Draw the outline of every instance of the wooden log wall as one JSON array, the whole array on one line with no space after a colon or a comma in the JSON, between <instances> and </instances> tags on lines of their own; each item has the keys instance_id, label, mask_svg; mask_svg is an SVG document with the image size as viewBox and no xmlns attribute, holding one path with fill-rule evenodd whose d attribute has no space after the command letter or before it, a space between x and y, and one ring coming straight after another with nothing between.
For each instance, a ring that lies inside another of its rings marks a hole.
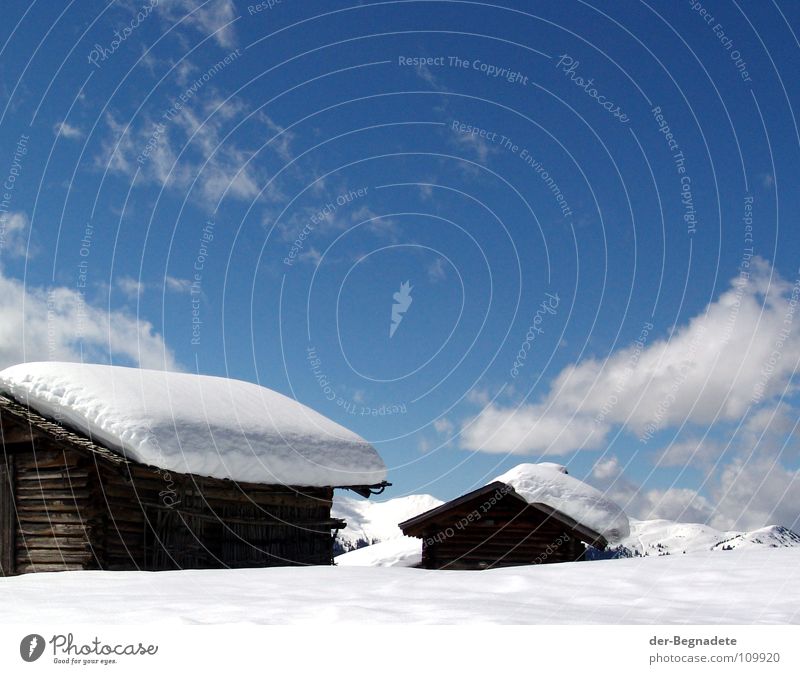
<instances>
[{"instance_id":1,"label":"wooden log wall","mask_svg":"<svg viewBox=\"0 0 800 674\"><path fill-rule=\"evenodd\" d=\"M344 524L330 517L333 489L258 485L167 472L133 463L63 429L64 437L37 432L33 425L21 423L4 400L0 415L2 450L0 457L0 575L41 571L90 569L147 570L332 564L335 531Z\"/></svg>"},{"instance_id":2,"label":"wooden log wall","mask_svg":"<svg viewBox=\"0 0 800 674\"><path fill-rule=\"evenodd\" d=\"M558 562L575 561L581 558L585 549L582 543L564 525L553 518L549 518L532 507L517 506L515 500L505 499L492 508L491 512L470 522L468 517L475 512L468 505L461 509L447 513L447 519L430 526L422 538L422 567L432 569L479 569Z\"/></svg>"},{"instance_id":3,"label":"wooden log wall","mask_svg":"<svg viewBox=\"0 0 800 674\"><path fill-rule=\"evenodd\" d=\"M164 473L140 466L127 466L124 472L112 467L101 466L102 493L108 514L106 526L106 557L109 568L130 568L131 564L148 569L247 567L308 564L331 564L333 556L333 530L341 525L330 517L333 492L331 488L297 489L264 485L238 485L230 481Z\"/></svg>"},{"instance_id":4,"label":"wooden log wall","mask_svg":"<svg viewBox=\"0 0 800 674\"><path fill-rule=\"evenodd\" d=\"M40 450L35 452L21 453L14 456L14 535L15 573L41 571L68 570L99 568L103 553L100 532L102 518L93 497L91 480L92 460L71 451Z\"/></svg>"},{"instance_id":5,"label":"wooden log wall","mask_svg":"<svg viewBox=\"0 0 800 674\"><path fill-rule=\"evenodd\" d=\"M0 576L14 575L16 567L15 542L16 534L16 520L14 498L14 482L15 466L14 457L0 456Z\"/></svg>"}]
</instances>

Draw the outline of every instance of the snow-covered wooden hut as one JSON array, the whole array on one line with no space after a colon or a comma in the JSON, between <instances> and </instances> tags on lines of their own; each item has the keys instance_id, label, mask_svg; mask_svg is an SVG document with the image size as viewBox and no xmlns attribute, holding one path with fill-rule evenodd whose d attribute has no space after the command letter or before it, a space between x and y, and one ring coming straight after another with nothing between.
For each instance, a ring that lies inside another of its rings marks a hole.
<instances>
[{"instance_id":1,"label":"snow-covered wooden hut","mask_svg":"<svg viewBox=\"0 0 800 674\"><path fill-rule=\"evenodd\" d=\"M292 399L255 384L223 378L98 365L33 362L0 371L0 575L42 571L90 569L145 570L332 564L335 534L345 523L330 516L334 488L350 489L365 496L385 488L386 467L373 447L357 435Z\"/></svg>"},{"instance_id":2,"label":"snow-covered wooden hut","mask_svg":"<svg viewBox=\"0 0 800 674\"><path fill-rule=\"evenodd\" d=\"M431 569L480 569L582 560L589 546L600 550L629 535L629 523L623 511L594 488L568 475L565 467L543 462L539 464L522 464L484 486L399 524L404 535L422 539L421 567Z\"/></svg>"}]
</instances>

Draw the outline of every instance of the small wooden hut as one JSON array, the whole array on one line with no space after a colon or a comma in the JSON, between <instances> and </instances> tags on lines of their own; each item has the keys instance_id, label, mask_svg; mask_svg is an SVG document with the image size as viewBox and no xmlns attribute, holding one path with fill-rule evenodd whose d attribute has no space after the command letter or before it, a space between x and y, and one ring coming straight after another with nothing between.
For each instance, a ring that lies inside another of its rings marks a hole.
<instances>
[{"instance_id":1,"label":"small wooden hut","mask_svg":"<svg viewBox=\"0 0 800 674\"><path fill-rule=\"evenodd\" d=\"M427 569L480 569L582 560L588 545L603 550L608 543L601 534L588 528L556 509L542 503L528 503L510 485L496 481L399 524L405 535L422 539L422 558L420 566Z\"/></svg>"},{"instance_id":2,"label":"small wooden hut","mask_svg":"<svg viewBox=\"0 0 800 674\"><path fill-rule=\"evenodd\" d=\"M0 395L0 576L31 572L92 569L123 570L159 570L196 568L229 568L332 564L336 531L346 526L344 521L330 517L334 487L273 484L218 478L172 471L157 465L145 465L66 423L61 423L6 395ZM387 483L346 485L336 482L335 487L351 489L365 496L382 490Z\"/></svg>"}]
</instances>

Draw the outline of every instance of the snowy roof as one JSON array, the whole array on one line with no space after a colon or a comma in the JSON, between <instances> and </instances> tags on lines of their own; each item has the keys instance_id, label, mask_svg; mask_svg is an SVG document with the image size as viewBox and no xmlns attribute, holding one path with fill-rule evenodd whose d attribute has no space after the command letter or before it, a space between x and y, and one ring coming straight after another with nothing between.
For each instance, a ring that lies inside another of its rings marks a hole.
<instances>
[{"instance_id":1,"label":"snowy roof","mask_svg":"<svg viewBox=\"0 0 800 674\"><path fill-rule=\"evenodd\" d=\"M569 475L564 467L554 463L542 463L538 464L521 464L495 479L513 487L517 494L531 504L543 503L567 515L584 526L601 534L610 543L616 543L630 534L630 525L627 517L622 509L593 487Z\"/></svg>"},{"instance_id":2,"label":"snowy roof","mask_svg":"<svg viewBox=\"0 0 800 674\"><path fill-rule=\"evenodd\" d=\"M233 479L242 482L304 486L352 486L380 484L386 477L386 467L376 450L361 437L304 405L277 392L252 383L218 377L113 366L50 362L22 364L0 371L0 391L48 418L53 418L89 436L131 460L174 472Z\"/></svg>"}]
</instances>

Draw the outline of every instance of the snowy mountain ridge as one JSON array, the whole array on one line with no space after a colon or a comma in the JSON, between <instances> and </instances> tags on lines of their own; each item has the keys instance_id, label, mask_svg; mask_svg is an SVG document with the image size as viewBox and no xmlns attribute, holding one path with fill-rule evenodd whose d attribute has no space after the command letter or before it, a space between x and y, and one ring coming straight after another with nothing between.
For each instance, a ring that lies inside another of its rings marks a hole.
<instances>
[{"instance_id":1,"label":"snowy mountain ridge","mask_svg":"<svg viewBox=\"0 0 800 674\"><path fill-rule=\"evenodd\" d=\"M397 524L443 504L444 502L428 494L420 494L401 497L379 502L377 501L335 496L331 513L333 517L343 519L347 522L347 527L339 532L336 541L337 554L359 549L377 543L394 539L404 538Z\"/></svg>"},{"instance_id":2,"label":"snowy mountain ridge","mask_svg":"<svg viewBox=\"0 0 800 674\"><path fill-rule=\"evenodd\" d=\"M662 519L650 520L640 520L630 519L631 535L613 549L619 552L619 556L658 556L709 551L725 551L765 546L774 548L783 547L800 547L800 535L785 526L771 525L747 532L731 531L721 531L707 525L691 523L680 523Z\"/></svg>"}]
</instances>

